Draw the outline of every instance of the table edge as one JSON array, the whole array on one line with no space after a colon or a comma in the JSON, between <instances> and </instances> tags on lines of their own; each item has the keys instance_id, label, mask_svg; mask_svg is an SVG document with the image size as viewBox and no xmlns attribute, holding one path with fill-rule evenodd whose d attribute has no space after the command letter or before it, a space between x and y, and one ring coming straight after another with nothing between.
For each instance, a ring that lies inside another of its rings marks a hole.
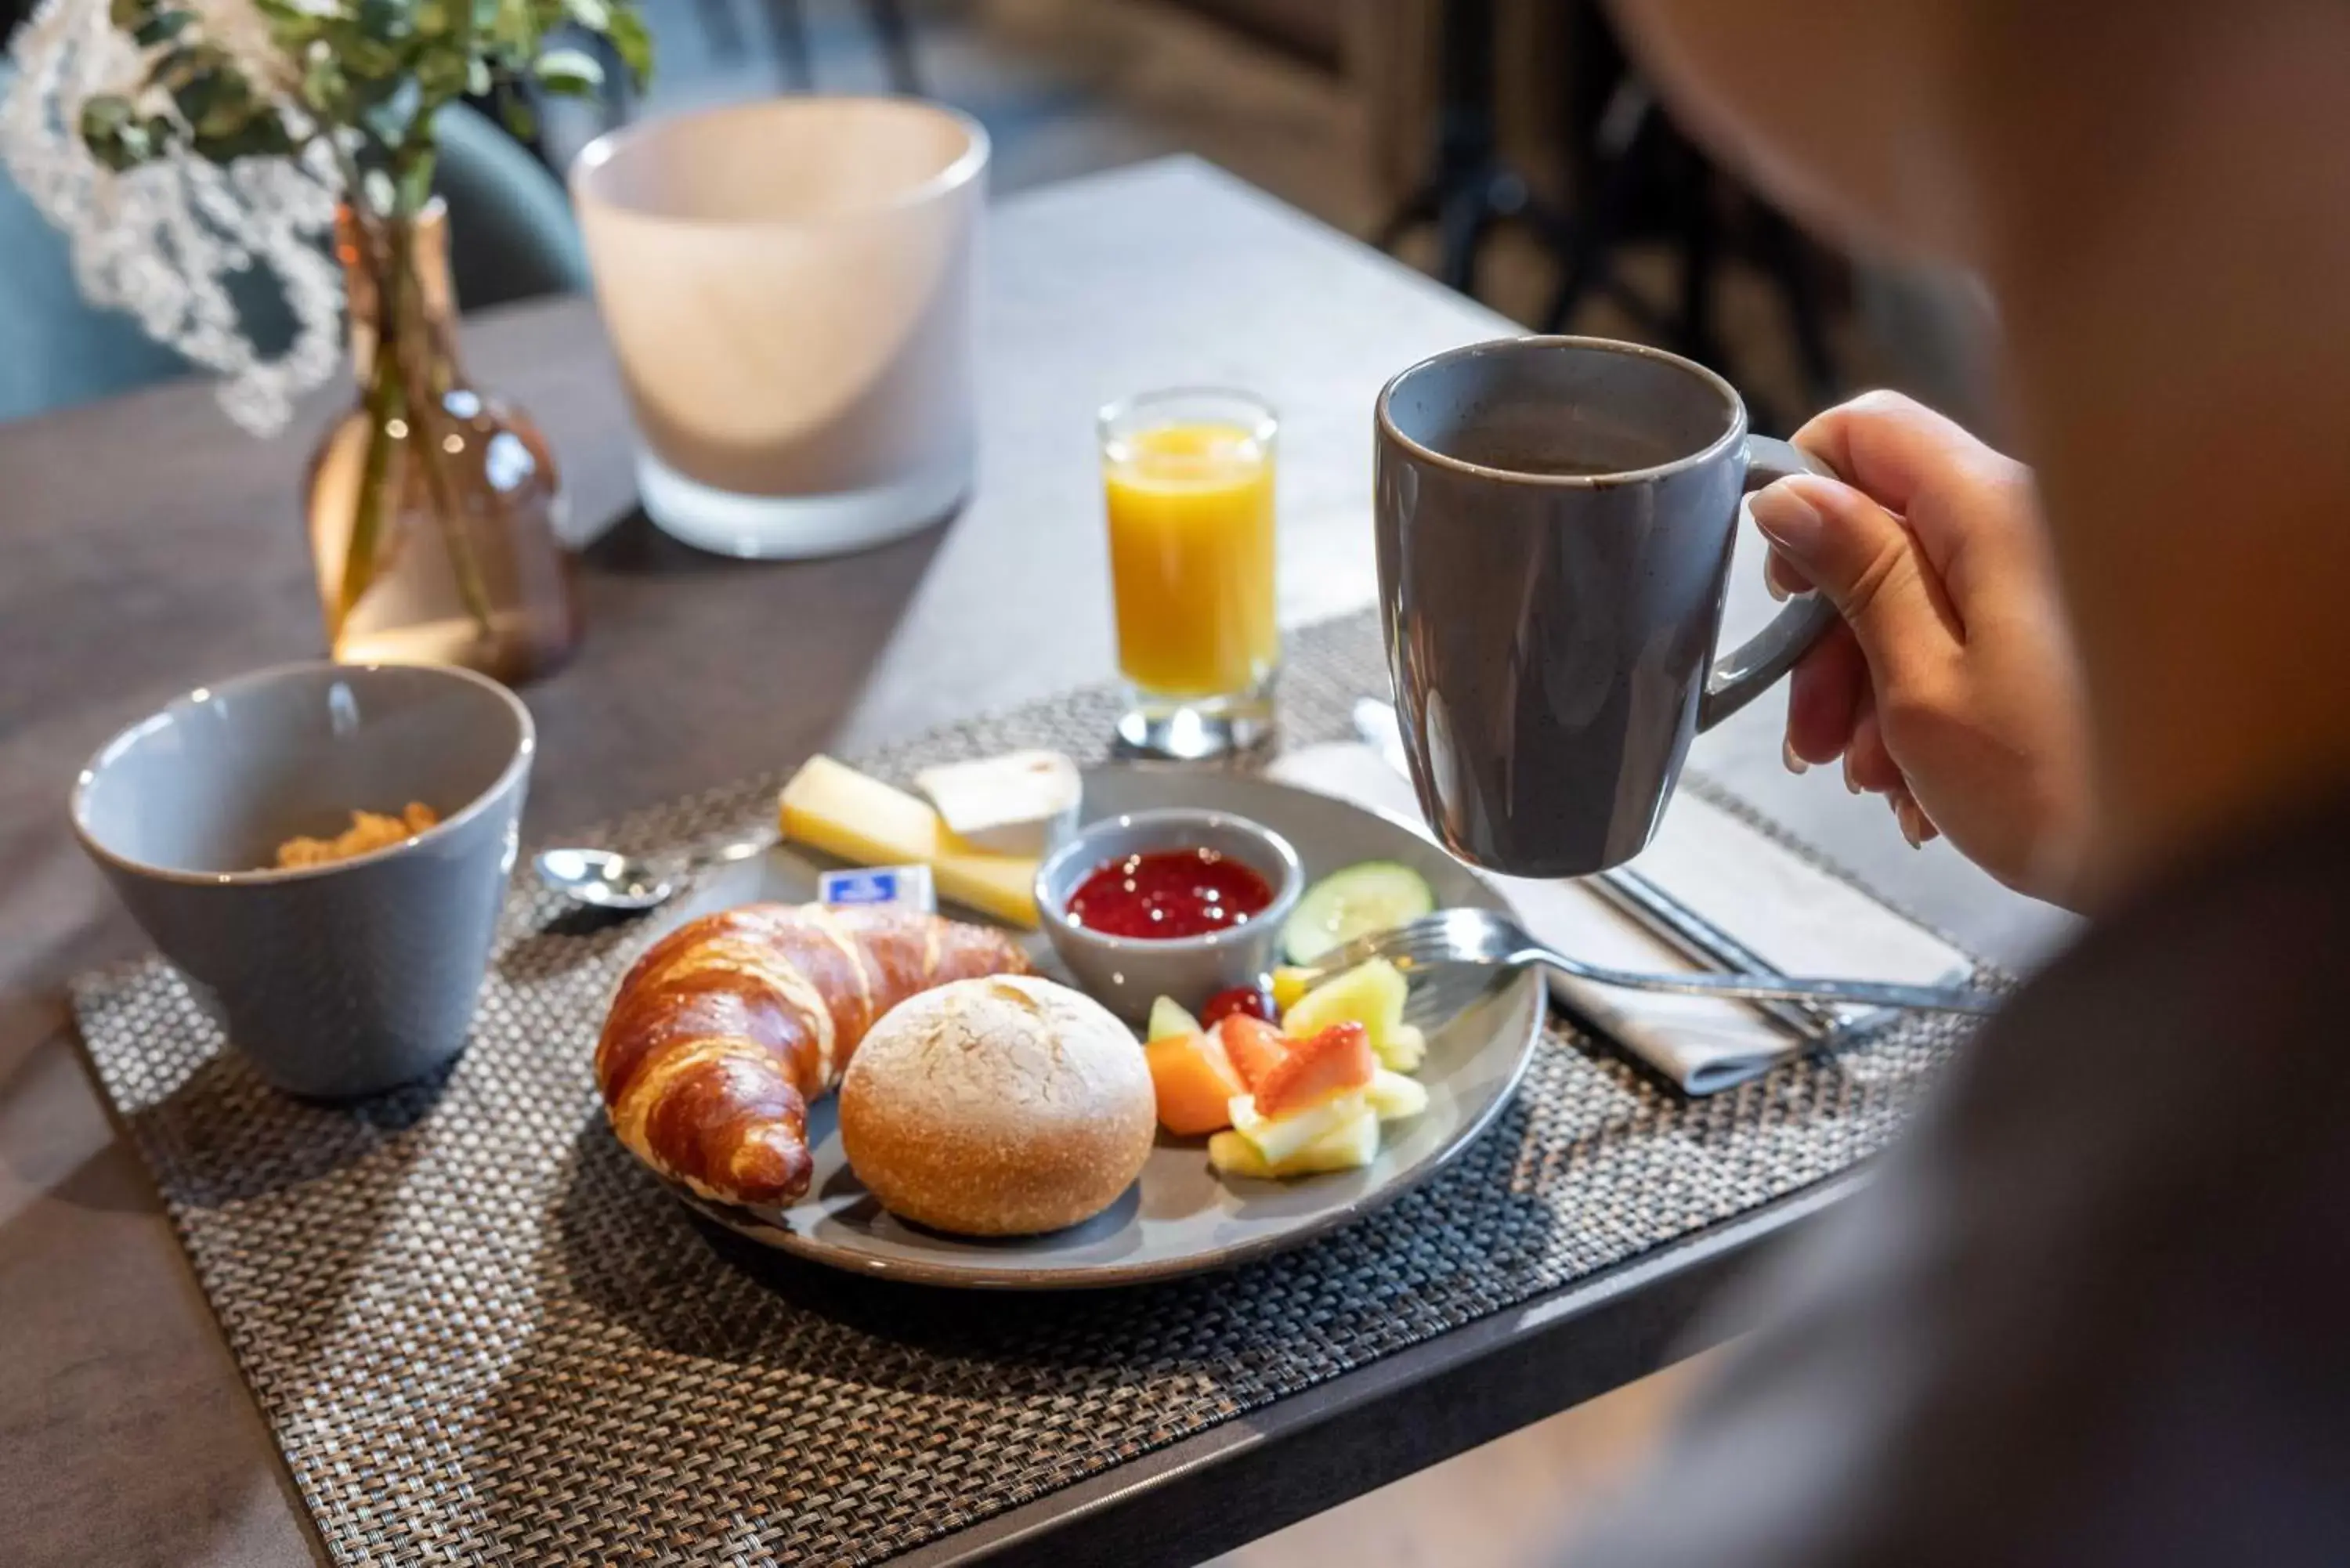
<instances>
[{"instance_id":1,"label":"table edge","mask_svg":"<svg viewBox=\"0 0 2350 1568\"><path fill-rule=\"evenodd\" d=\"M1103 1472L885 1560L894 1568L956 1568L1116 1561L1128 1568L1186 1568L1637 1379L1725 1339L1738 1328L1708 1314L1723 1286L1856 1194L1869 1178L1869 1160L1603 1272L1417 1344Z\"/></svg>"}]
</instances>

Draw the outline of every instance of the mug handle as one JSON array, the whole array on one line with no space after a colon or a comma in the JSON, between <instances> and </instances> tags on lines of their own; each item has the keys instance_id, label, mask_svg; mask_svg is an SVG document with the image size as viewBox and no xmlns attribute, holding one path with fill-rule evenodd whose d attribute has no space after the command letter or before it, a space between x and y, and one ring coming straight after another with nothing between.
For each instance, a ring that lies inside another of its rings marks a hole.
<instances>
[{"instance_id":1,"label":"mug handle","mask_svg":"<svg viewBox=\"0 0 2350 1568\"><path fill-rule=\"evenodd\" d=\"M1698 706L1697 729L1705 732L1738 711L1789 671L1836 620L1838 613L1832 602L1814 591L1794 596L1764 629L1712 665ZM1747 439L1748 462L1742 493L1748 494L1783 477L1804 472L1837 477L1830 467L1783 440L1750 435Z\"/></svg>"}]
</instances>

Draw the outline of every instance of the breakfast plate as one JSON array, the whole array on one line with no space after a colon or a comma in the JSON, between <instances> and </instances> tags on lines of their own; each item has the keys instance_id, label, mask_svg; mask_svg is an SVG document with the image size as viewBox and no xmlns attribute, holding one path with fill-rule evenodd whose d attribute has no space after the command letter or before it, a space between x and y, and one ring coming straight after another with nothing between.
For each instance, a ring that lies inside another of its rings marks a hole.
<instances>
[{"instance_id":1,"label":"breakfast plate","mask_svg":"<svg viewBox=\"0 0 2350 1568\"><path fill-rule=\"evenodd\" d=\"M936 1233L889 1213L859 1182L844 1158L833 1096L814 1105L806 1129L816 1170L805 1198L786 1208L759 1210L720 1203L671 1184L681 1199L728 1229L804 1259L866 1275L937 1285L1001 1289L1074 1289L1128 1284L1221 1269L1295 1246L1386 1206L1440 1168L1487 1127L1514 1091L1539 1037L1545 999L1540 977L1524 971L1430 1028L1421 1079L1430 1094L1425 1112L1388 1127L1376 1160L1362 1168L1281 1181L1236 1179L1211 1170L1203 1140L1160 1134L1139 1180L1105 1211L1069 1230L1018 1238L978 1239ZM1419 872L1442 907L1506 908L1479 877L1399 821L1343 802L1259 778L1133 765L1093 770L1085 775L1084 820L1176 806L1229 813L1266 826L1293 844L1310 878L1367 861L1397 861ZM787 844L729 867L652 921L648 941L702 914L763 900L796 904L810 899L830 859ZM1029 948L1043 972L1066 977L1041 934Z\"/></svg>"}]
</instances>

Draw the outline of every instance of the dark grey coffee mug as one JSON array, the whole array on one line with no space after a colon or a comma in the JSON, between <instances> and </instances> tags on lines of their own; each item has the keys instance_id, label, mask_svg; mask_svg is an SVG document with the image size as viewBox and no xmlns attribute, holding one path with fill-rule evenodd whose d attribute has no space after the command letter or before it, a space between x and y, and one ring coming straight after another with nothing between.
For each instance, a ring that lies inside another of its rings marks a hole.
<instances>
[{"instance_id":1,"label":"dark grey coffee mug","mask_svg":"<svg viewBox=\"0 0 2350 1568\"><path fill-rule=\"evenodd\" d=\"M1425 815L1449 850L1481 867L1516 876L1584 876L1628 860L1650 840L1695 732L1721 722L1783 675L1835 618L1833 607L1811 595L1797 597L1755 639L1714 660L1741 495L1788 473L1826 471L1783 441L1750 435L1744 405L1727 380L1694 362L1652 348L1602 339L1553 337L1487 342L1439 355L1398 374L1378 399L1376 526L1383 628L1412 777Z\"/></svg>"}]
</instances>

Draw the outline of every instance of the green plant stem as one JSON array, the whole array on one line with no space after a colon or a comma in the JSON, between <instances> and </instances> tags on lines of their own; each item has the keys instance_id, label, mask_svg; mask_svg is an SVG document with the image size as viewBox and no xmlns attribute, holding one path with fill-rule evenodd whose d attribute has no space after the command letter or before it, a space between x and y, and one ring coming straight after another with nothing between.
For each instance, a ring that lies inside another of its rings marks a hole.
<instances>
[{"instance_id":1,"label":"green plant stem","mask_svg":"<svg viewBox=\"0 0 2350 1568\"><path fill-rule=\"evenodd\" d=\"M413 264L413 212L369 215L356 170L339 149L364 265L375 286L376 339L364 401L369 429L333 636L335 639L373 581L375 560L390 497L388 491L399 442L390 433L392 421L405 417L413 461L421 467L428 492L426 506L441 534L464 606L484 642L495 636L494 607L465 524L462 500L446 472L443 441L446 431L430 320Z\"/></svg>"},{"instance_id":2,"label":"green plant stem","mask_svg":"<svg viewBox=\"0 0 2350 1568\"><path fill-rule=\"evenodd\" d=\"M397 226L399 264L390 286L400 297L400 315L409 327L392 350L406 366L409 415L414 455L423 469L430 495L430 507L442 530L462 597L485 643L495 637L493 603L465 525L462 501L449 479L443 440L448 431L442 399L447 389L435 383L431 327L411 254L412 214L404 214Z\"/></svg>"},{"instance_id":3,"label":"green plant stem","mask_svg":"<svg viewBox=\"0 0 2350 1568\"><path fill-rule=\"evenodd\" d=\"M364 398L366 442L351 530L348 541L329 640L330 652L336 649L351 615L373 582L375 563L388 499L386 486L396 443L390 432L390 422L401 415L403 389L397 363L380 348L385 324L379 318L379 349L370 367Z\"/></svg>"}]
</instances>

